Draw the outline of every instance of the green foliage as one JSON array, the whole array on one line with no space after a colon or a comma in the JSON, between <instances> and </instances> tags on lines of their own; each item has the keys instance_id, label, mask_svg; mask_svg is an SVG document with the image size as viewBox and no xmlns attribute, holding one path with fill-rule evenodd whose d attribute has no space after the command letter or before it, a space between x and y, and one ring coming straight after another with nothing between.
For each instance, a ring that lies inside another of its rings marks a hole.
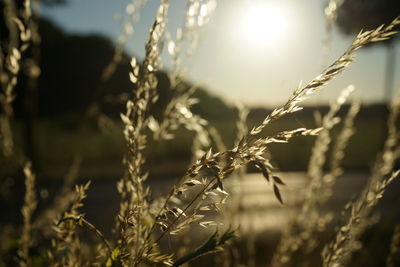
<instances>
[{"instance_id":1,"label":"green foliage","mask_svg":"<svg viewBox=\"0 0 400 267\"><path fill-rule=\"evenodd\" d=\"M224 246L232 239L235 238L235 230L231 230L229 227L222 235L219 234L217 229L204 244L187 255L179 259L174 262L173 266L179 266L183 264L191 261L198 257L211 253L215 253L224 250Z\"/></svg>"}]
</instances>

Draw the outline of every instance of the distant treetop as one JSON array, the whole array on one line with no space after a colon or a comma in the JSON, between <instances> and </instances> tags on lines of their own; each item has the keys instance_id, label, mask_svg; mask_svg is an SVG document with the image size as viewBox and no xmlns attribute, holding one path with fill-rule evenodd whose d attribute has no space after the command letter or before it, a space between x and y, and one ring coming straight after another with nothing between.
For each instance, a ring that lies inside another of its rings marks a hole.
<instances>
[{"instance_id":1,"label":"distant treetop","mask_svg":"<svg viewBox=\"0 0 400 267\"><path fill-rule=\"evenodd\" d=\"M368 30L375 28L382 24L388 24L395 18L400 15L400 0L346 0L338 10L337 24L342 32L346 34L351 34L358 33L361 29Z\"/></svg>"}]
</instances>

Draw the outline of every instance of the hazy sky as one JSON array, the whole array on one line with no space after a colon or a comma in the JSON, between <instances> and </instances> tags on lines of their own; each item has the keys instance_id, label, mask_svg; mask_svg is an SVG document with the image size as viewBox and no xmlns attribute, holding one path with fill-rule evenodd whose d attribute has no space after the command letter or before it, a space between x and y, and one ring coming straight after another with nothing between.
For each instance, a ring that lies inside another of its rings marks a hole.
<instances>
[{"instance_id":1,"label":"hazy sky","mask_svg":"<svg viewBox=\"0 0 400 267\"><path fill-rule=\"evenodd\" d=\"M217 0L217 7L211 22L203 33L201 42L196 53L186 65L188 69L188 78L197 84L205 87L214 94L224 97L230 101L241 101L248 105L269 106L283 103L302 79L304 84L319 74L325 61L330 63L343 52L355 36L343 36L335 27L328 57L324 56L324 41L326 37L326 24L323 11L327 1L323 0L267 0L263 1L249 0ZM68 32L81 34L100 33L116 41L122 30L121 22L115 18L124 14L129 0L69 0L66 5L42 9L43 15L52 19ZM308 102L313 103L330 101L338 95L340 90L350 84L355 84L357 91L353 96L367 103L382 101L386 56L386 48L381 45L359 51L356 60L347 72L341 75L316 96ZM159 0L148 0L148 4L143 8L139 22L135 26L135 32L127 44L126 50L140 58L144 56L144 46L150 25L153 22ZM169 30L174 31L180 24L183 18L186 0L172 0L169 15ZM272 28L261 25L257 28L249 22L266 3L272 10L271 15L264 17L274 17L276 26ZM400 42L396 42L396 55L395 88L400 88ZM280 36L273 40L255 40L251 35L255 27L262 36Z\"/></svg>"}]
</instances>

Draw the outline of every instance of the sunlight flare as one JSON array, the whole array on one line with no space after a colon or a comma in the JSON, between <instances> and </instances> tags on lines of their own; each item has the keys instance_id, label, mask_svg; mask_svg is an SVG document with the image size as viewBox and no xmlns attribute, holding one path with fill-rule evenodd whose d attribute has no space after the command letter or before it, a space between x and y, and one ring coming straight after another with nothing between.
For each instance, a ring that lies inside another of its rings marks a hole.
<instances>
[{"instance_id":1,"label":"sunlight flare","mask_svg":"<svg viewBox=\"0 0 400 267\"><path fill-rule=\"evenodd\" d=\"M264 44L274 44L283 38L286 27L287 18L286 18L282 9L277 6L270 4L260 4L249 7L246 12L243 22L243 31L245 36L248 41Z\"/></svg>"}]
</instances>

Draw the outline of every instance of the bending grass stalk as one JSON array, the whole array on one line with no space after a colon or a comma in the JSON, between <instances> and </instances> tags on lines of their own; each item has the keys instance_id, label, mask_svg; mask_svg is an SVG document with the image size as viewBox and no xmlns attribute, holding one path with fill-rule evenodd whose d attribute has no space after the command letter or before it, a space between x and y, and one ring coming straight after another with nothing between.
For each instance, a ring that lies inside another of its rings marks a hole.
<instances>
[{"instance_id":1,"label":"bending grass stalk","mask_svg":"<svg viewBox=\"0 0 400 267\"><path fill-rule=\"evenodd\" d=\"M191 201L177 216L167 227L154 243L156 243L169 232L179 219L190 207L209 187L214 181L218 187L222 186L221 180L227 177L236 169L242 166L245 162L242 162L237 166L233 165L233 161L224 167L224 171L215 175ZM259 140L259 143L256 143L256 146L264 147L267 143L274 142L286 142L294 136L301 135L314 135L321 129L314 129L310 130L304 129L298 129L293 131L286 131L279 133L275 136L267 138L264 140ZM221 153L212 154L210 150L197 164L200 166L207 165L206 161L210 162L214 162L218 165L217 158ZM282 203L282 200L280 196L279 190L276 184L282 184L279 178L275 177L271 177L275 179L273 181L274 191L279 201ZM169 198L175 193L171 193L164 203L163 207L158 214L161 214L167 205ZM235 153L236 152L231 151L227 151L222 153L223 154ZM191 174L190 170L196 169L196 167L192 167L188 172L189 176ZM154 229L154 225L158 222L155 220L151 229ZM237 153L241 153L239 147L236 153ZM153 232L149 232L148 237L149 238ZM223 167L218 166L218 169ZM246 162L252 159L250 158ZM139 255L143 255L140 252Z\"/></svg>"},{"instance_id":2,"label":"bending grass stalk","mask_svg":"<svg viewBox=\"0 0 400 267\"><path fill-rule=\"evenodd\" d=\"M174 220L173 222L169 224L167 228L157 239L154 243L158 243L172 228L179 219L194 203L207 189L211 184L213 182L217 180L217 178L214 178L199 192L185 208ZM172 190L166 199L162 207L159 211L154 222L151 227L149 232L144 242L148 242L150 240L154 230L157 224L157 219L162 213L166 208L168 204L168 202L173 195L175 190ZM143 247L141 252L139 254L138 264L140 263L145 248ZM147 253L151 253L152 248L151 246L147 252Z\"/></svg>"},{"instance_id":3,"label":"bending grass stalk","mask_svg":"<svg viewBox=\"0 0 400 267\"><path fill-rule=\"evenodd\" d=\"M85 226L87 227L95 233L105 245L107 248L111 257L113 251L109 243L99 229L97 228L91 223L84 218L83 215L78 215L80 216L67 216L60 219L56 225L57 227L62 223L66 221L72 221L78 225L81 226Z\"/></svg>"},{"instance_id":4,"label":"bending grass stalk","mask_svg":"<svg viewBox=\"0 0 400 267\"><path fill-rule=\"evenodd\" d=\"M382 25L374 30L366 31L365 32L361 31L346 51L335 61L323 71L320 75L315 78L305 86L299 85L293 92L287 101L282 107L274 109L271 114L269 114L259 126L255 127L251 130L251 136L254 136L258 134L271 122L287 114L296 112L302 109L298 104L308 98L312 94L319 90L335 77L346 69L355 59L354 53L359 49L365 45L372 42L377 42L389 39L392 36L399 32L392 29L400 24L400 17L396 17L388 26Z\"/></svg>"},{"instance_id":5,"label":"bending grass stalk","mask_svg":"<svg viewBox=\"0 0 400 267\"><path fill-rule=\"evenodd\" d=\"M157 238L156 243L158 243L162 238L166 234L170 231L175 224L182 216L194 203L209 187L213 182L217 182L218 178L214 178L210 180L207 185L203 187L203 188L191 201L183 210L174 220L162 234Z\"/></svg>"}]
</instances>

